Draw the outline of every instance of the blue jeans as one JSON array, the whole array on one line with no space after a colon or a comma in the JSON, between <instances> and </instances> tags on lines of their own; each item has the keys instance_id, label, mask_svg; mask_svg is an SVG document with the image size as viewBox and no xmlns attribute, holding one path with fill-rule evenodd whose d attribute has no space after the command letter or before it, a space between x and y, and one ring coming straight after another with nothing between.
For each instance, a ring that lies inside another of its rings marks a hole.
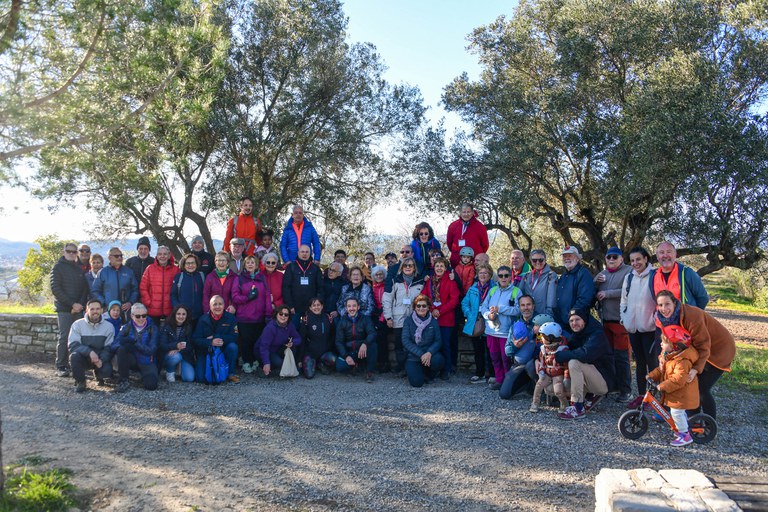
<instances>
[{"instance_id":1,"label":"blue jeans","mask_svg":"<svg viewBox=\"0 0 768 512\"><path fill-rule=\"evenodd\" d=\"M228 343L221 347L224 353L225 359L229 367L229 376L234 375L236 370L236 363L238 355L238 346L236 342L232 343ZM197 382L205 382L204 376L205 376L206 353L198 353L195 370L196 378Z\"/></svg>"},{"instance_id":2,"label":"blue jeans","mask_svg":"<svg viewBox=\"0 0 768 512\"><path fill-rule=\"evenodd\" d=\"M374 343L367 346L367 351L365 360L366 364L367 372L371 373L375 372L378 355L378 346ZM348 365L345 359L346 356L340 356L336 358L336 368L337 372L342 373L350 371L352 367ZM348 354L359 366L361 360L358 356L358 352L356 351L353 353Z\"/></svg>"},{"instance_id":3,"label":"blue jeans","mask_svg":"<svg viewBox=\"0 0 768 512\"><path fill-rule=\"evenodd\" d=\"M445 365L445 360L440 352L432 355L430 366L428 367L423 366L420 360L413 360L409 359L405 364L405 369L409 382L412 387L422 387L426 379L433 379L438 375Z\"/></svg>"},{"instance_id":4,"label":"blue jeans","mask_svg":"<svg viewBox=\"0 0 768 512\"><path fill-rule=\"evenodd\" d=\"M166 355L164 358L165 369L167 373L174 373L177 365L181 363L181 377L183 382L193 382L195 379L195 369L193 365L184 360L180 352L177 352L172 355Z\"/></svg>"},{"instance_id":5,"label":"blue jeans","mask_svg":"<svg viewBox=\"0 0 768 512\"><path fill-rule=\"evenodd\" d=\"M518 365L512 367L506 374L499 390L499 396L503 399L510 399L525 386L531 381L530 377L526 370L526 365Z\"/></svg>"}]
</instances>

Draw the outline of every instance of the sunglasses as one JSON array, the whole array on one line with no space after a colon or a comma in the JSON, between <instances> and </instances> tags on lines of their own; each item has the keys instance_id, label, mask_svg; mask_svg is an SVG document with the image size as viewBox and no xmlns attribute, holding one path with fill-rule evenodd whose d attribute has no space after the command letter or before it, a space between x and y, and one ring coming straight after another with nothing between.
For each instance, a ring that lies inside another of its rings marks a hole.
<instances>
[{"instance_id":1,"label":"sunglasses","mask_svg":"<svg viewBox=\"0 0 768 512\"><path fill-rule=\"evenodd\" d=\"M533 258L532 257L531 262L536 263L542 263L546 260L542 258Z\"/></svg>"},{"instance_id":2,"label":"sunglasses","mask_svg":"<svg viewBox=\"0 0 768 512\"><path fill-rule=\"evenodd\" d=\"M400 254L411 254L411 251L400 251Z\"/></svg>"},{"instance_id":3,"label":"sunglasses","mask_svg":"<svg viewBox=\"0 0 768 512\"><path fill-rule=\"evenodd\" d=\"M498 274L498 277L501 279L509 278L512 276L509 274Z\"/></svg>"},{"instance_id":4,"label":"sunglasses","mask_svg":"<svg viewBox=\"0 0 768 512\"><path fill-rule=\"evenodd\" d=\"M134 314L133 317L136 318L146 318L148 316L145 312L145 314Z\"/></svg>"},{"instance_id":5,"label":"sunglasses","mask_svg":"<svg viewBox=\"0 0 768 512\"><path fill-rule=\"evenodd\" d=\"M123 257L123 255L121 254L111 254L108 256L119 259Z\"/></svg>"},{"instance_id":6,"label":"sunglasses","mask_svg":"<svg viewBox=\"0 0 768 512\"><path fill-rule=\"evenodd\" d=\"M405 264L401 266L404 268L413 268L416 266L413 264Z\"/></svg>"},{"instance_id":7,"label":"sunglasses","mask_svg":"<svg viewBox=\"0 0 768 512\"><path fill-rule=\"evenodd\" d=\"M275 261L267 261L263 263L266 265L277 265L277 262Z\"/></svg>"},{"instance_id":8,"label":"sunglasses","mask_svg":"<svg viewBox=\"0 0 768 512\"><path fill-rule=\"evenodd\" d=\"M618 259L619 257L619 255L611 254L606 256L606 259L611 260Z\"/></svg>"},{"instance_id":9,"label":"sunglasses","mask_svg":"<svg viewBox=\"0 0 768 512\"><path fill-rule=\"evenodd\" d=\"M426 304L418 304L414 306L416 307L414 308L419 309L427 309L429 306Z\"/></svg>"},{"instance_id":10,"label":"sunglasses","mask_svg":"<svg viewBox=\"0 0 768 512\"><path fill-rule=\"evenodd\" d=\"M71 254L75 254L79 251L73 250L65 250L66 253Z\"/></svg>"},{"instance_id":11,"label":"sunglasses","mask_svg":"<svg viewBox=\"0 0 768 512\"><path fill-rule=\"evenodd\" d=\"M420 231L419 236L428 236L429 234L429 232L421 232Z\"/></svg>"},{"instance_id":12,"label":"sunglasses","mask_svg":"<svg viewBox=\"0 0 768 512\"><path fill-rule=\"evenodd\" d=\"M89 253L91 252L91 250L85 249L78 249L78 252Z\"/></svg>"},{"instance_id":13,"label":"sunglasses","mask_svg":"<svg viewBox=\"0 0 768 512\"><path fill-rule=\"evenodd\" d=\"M289 314L285 312L282 312L277 314L278 317L285 317L289 316Z\"/></svg>"}]
</instances>

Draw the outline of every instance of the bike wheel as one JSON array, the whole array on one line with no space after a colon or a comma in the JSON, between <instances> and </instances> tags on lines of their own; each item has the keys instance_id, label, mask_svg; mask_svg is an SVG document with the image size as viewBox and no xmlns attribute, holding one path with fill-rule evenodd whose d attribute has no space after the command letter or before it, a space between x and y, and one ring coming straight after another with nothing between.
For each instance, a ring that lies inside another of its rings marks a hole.
<instances>
[{"instance_id":1,"label":"bike wheel","mask_svg":"<svg viewBox=\"0 0 768 512\"><path fill-rule=\"evenodd\" d=\"M692 416L688 419L689 427L689 433L696 444L706 444L713 440L717 434L717 424L715 419L704 413L700 413Z\"/></svg>"},{"instance_id":2,"label":"bike wheel","mask_svg":"<svg viewBox=\"0 0 768 512\"><path fill-rule=\"evenodd\" d=\"M623 437L633 440L639 439L641 437L648 431L648 421L645 415L640 410L630 410L621 415L618 421L618 428Z\"/></svg>"}]
</instances>

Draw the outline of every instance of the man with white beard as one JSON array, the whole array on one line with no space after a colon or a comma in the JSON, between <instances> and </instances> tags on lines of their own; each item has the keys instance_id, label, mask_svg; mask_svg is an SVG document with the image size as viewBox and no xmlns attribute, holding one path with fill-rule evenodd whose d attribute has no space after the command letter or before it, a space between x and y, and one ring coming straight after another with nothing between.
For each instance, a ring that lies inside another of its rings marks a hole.
<instances>
[{"instance_id":1,"label":"man with white beard","mask_svg":"<svg viewBox=\"0 0 768 512\"><path fill-rule=\"evenodd\" d=\"M566 246L562 252L563 264L567 270L558 278L556 294L556 303L554 311L554 318L566 331L571 332L569 321L569 311L575 309L588 313L591 308L596 293L592 275L588 269L581 264L581 254L576 246Z\"/></svg>"}]
</instances>

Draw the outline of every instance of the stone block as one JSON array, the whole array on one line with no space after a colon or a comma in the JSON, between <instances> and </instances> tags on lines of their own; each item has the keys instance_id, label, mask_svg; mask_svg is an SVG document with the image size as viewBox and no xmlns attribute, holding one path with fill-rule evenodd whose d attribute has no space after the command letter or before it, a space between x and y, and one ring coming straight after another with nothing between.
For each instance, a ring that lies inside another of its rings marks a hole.
<instances>
[{"instance_id":1,"label":"stone block","mask_svg":"<svg viewBox=\"0 0 768 512\"><path fill-rule=\"evenodd\" d=\"M13 344L20 345L30 345L32 342L32 336L26 335L17 335L19 334L12 336L11 340Z\"/></svg>"},{"instance_id":2,"label":"stone block","mask_svg":"<svg viewBox=\"0 0 768 512\"><path fill-rule=\"evenodd\" d=\"M612 509L612 501L615 495L624 492L630 493L636 491L636 487L628 471L619 469L602 468L597 476L595 480L595 499L596 501L595 512L610 512Z\"/></svg>"},{"instance_id":3,"label":"stone block","mask_svg":"<svg viewBox=\"0 0 768 512\"><path fill-rule=\"evenodd\" d=\"M606 512L610 511L615 512L672 512L676 510L674 506L666 501L664 497L655 492L636 491L634 492L624 492L613 495L611 508L603 509ZM596 506L596 512L598 511Z\"/></svg>"},{"instance_id":4,"label":"stone block","mask_svg":"<svg viewBox=\"0 0 768 512\"><path fill-rule=\"evenodd\" d=\"M56 353L57 351L57 343L46 343L44 346L44 353Z\"/></svg>"},{"instance_id":5,"label":"stone block","mask_svg":"<svg viewBox=\"0 0 768 512\"><path fill-rule=\"evenodd\" d=\"M15 350L16 346L8 343L0 343L0 351L5 352L15 352Z\"/></svg>"},{"instance_id":6,"label":"stone block","mask_svg":"<svg viewBox=\"0 0 768 512\"><path fill-rule=\"evenodd\" d=\"M29 316L25 319L32 324L42 324L46 323L46 317L44 316L39 315L35 315L33 316Z\"/></svg>"},{"instance_id":7,"label":"stone block","mask_svg":"<svg viewBox=\"0 0 768 512\"><path fill-rule=\"evenodd\" d=\"M630 474L637 487L642 489L643 488L650 490L655 489L659 489L666 485L666 481L655 471L649 468L640 468L642 469L630 470Z\"/></svg>"},{"instance_id":8,"label":"stone block","mask_svg":"<svg viewBox=\"0 0 768 512\"><path fill-rule=\"evenodd\" d=\"M39 340L46 341L56 341L58 338L58 333L50 332L45 332L43 333L39 333L37 337Z\"/></svg>"},{"instance_id":9,"label":"stone block","mask_svg":"<svg viewBox=\"0 0 768 512\"><path fill-rule=\"evenodd\" d=\"M48 333L52 332L52 328L50 325L42 324L31 325L30 329L30 332L41 333Z\"/></svg>"},{"instance_id":10,"label":"stone block","mask_svg":"<svg viewBox=\"0 0 768 512\"><path fill-rule=\"evenodd\" d=\"M719 512L741 512L742 509L723 491L715 488L709 489L701 489L697 491L700 498L711 510Z\"/></svg>"},{"instance_id":11,"label":"stone block","mask_svg":"<svg viewBox=\"0 0 768 512\"><path fill-rule=\"evenodd\" d=\"M703 474L699 471L686 469L676 469L674 470L660 470L659 473L671 486L679 489L683 489L700 488L698 489L714 488L714 484Z\"/></svg>"},{"instance_id":12,"label":"stone block","mask_svg":"<svg viewBox=\"0 0 768 512\"><path fill-rule=\"evenodd\" d=\"M675 509L681 512L708 512L708 508L704 501L701 500L696 492L690 489L683 489L667 487L663 487L660 492L671 502L674 503Z\"/></svg>"}]
</instances>

